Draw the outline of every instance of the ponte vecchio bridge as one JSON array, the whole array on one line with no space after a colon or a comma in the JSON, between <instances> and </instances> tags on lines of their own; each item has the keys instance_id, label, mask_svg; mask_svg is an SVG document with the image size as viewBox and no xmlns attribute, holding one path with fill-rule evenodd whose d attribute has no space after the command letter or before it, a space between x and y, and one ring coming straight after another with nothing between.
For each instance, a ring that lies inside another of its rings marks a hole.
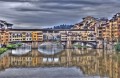
<instances>
[{"instance_id":1,"label":"ponte vecchio bridge","mask_svg":"<svg viewBox=\"0 0 120 78\"><path fill-rule=\"evenodd\" d=\"M92 48L96 48L97 46L96 36L92 34L95 32L93 31L89 31L91 30L87 31L83 30L81 32L78 30L42 30L42 34L41 38L42 36L42 41L38 41L36 40L31 42L33 43L31 43L33 48L37 48L39 44L40 46L41 43L48 42L53 42L51 41L55 42L54 41L62 43L65 47L66 48L72 48L74 44L79 44L83 46L91 46Z\"/></svg>"},{"instance_id":2,"label":"ponte vecchio bridge","mask_svg":"<svg viewBox=\"0 0 120 78\"><path fill-rule=\"evenodd\" d=\"M10 29L7 31L3 31L8 34L7 37L8 35L8 39L6 39L6 42L4 39L2 44L5 44L13 42L18 42L27 43L33 46L31 47L34 48L38 48L39 45L45 42L49 42L53 41L60 42L66 47L64 48L72 48L74 44L79 44L83 46L91 46L93 48L97 48L97 46L99 46L98 42L96 37L97 37L95 33L95 30L82 30L78 29L80 30L76 29L62 29L58 30L52 29Z\"/></svg>"}]
</instances>

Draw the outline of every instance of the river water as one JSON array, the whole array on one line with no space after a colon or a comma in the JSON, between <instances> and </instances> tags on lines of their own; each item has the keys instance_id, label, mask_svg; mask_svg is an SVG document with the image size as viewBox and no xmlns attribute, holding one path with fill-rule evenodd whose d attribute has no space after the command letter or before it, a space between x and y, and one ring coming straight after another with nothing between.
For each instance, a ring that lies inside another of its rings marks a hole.
<instances>
[{"instance_id":1,"label":"river water","mask_svg":"<svg viewBox=\"0 0 120 78\"><path fill-rule=\"evenodd\" d=\"M24 49L26 48L21 48L21 51L20 49L9 52L0 58L0 78L120 78L119 73L120 75L119 66L119 54L115 54L117 53L111 50L93 49L66 49L54 54L45 54L37 49L34 49L28 48L28 50ZM22 52L26 51L25 52L25 53ZM27 51L29 52L26 52Z\"/></svg>"},{"instance_id":2,"label":"river water","mask_svg":"<svg viewBox=\"0 0 120 78\"><path fill-rule=\"evenodd\" d=\"M84 74L82 71L75 67L68 67L70 68L66 67L53 67L49 68L45 67L47 68L12 68L6 69L6 70L1 72L0 77L3 78L100 78L100 76L93 76L95 75L91 76L85 75ZM109 77L105 77L103 78L107 78Z\"/></svg>"}]
</instances>

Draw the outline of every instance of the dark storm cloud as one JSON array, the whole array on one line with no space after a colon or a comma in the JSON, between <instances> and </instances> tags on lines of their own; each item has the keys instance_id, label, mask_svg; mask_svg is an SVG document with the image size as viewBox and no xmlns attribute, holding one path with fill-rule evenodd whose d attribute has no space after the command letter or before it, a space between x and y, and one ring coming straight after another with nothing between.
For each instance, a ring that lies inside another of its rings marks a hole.
<instances>
[{"instance_id":1,"label":"dark storm cloud","mask_svg":"<svg viewBox=\"0 0 120 78\"><path fill-rule=\"evenodd\" d=\"M51 12L57 12L57 10L70 10L81 9L77 6L58 6L60 5L56 6L47 6L43 5L45 6L39 6L42 8L35 8L37 9L33 8L27 8L29 7L25 8L13 8L18 11L24 11L22 12L27 11L38 11Z\"/></svg>"},{"instance_id":2,"label":"dark storm cloud","mask_svg":"<svg viewBox=\"0 0 120 78\"><path fill-rule=\"evenodd\" d=\"M62 5L63 4L79 4L92 5L100 5L102 3L96 2L86 1L82 0L84 1L78 0L52 0L46 1L48 0L44 1L44 0L41 2L54 3L58 3Z\"/></svg>"},{"instance_id":3,"label":"dark storm cloud","mask_svg":"<svg viewBox=\"0 0 120 78\"><path fill-rule=\"evenodd\" d=\"M57 12L55 11L42 9L38 9L26 8L13 8L17 11L34 11L47 12Z\"/></svg>"},{"instance_id":4,"label":"dark storm cloud","mask_svg":"<svg viewBox=\"0 0 120 78\"><path fill-rule=\"evenodd\" d=\"M26 28L38 28L47 27L55 25L64 24L62 23L73 24L79 22L81 19L82 18L86 16L93 16L98 18L99 17L112 17L115 13L120 12L120 2L117 0L0 0L0 18L4 20L6 20L10 22L14 23L14 27L17 28L25 27Z\"/></svg>"}]
</instances>

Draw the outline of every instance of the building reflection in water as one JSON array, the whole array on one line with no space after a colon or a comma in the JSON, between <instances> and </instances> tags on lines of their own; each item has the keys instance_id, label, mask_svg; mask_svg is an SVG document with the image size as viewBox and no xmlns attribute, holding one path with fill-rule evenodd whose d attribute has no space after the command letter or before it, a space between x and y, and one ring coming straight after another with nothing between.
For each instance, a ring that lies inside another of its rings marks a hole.
<instances>
[{"instance_id":1,"label":"building reflection in water","mask_svg":"<svg viewBox=\"0 0 120 78\"><path fill-rule=\"evenodd\" d=\"M115 53L108 50L103 53L103 50L97 49L99 50L80 50L74 49L76 50L71 49L67 49L63 51L60 53L53 55L44 55L39 52L35 49L32 49L29 53L22 55L14 55L11 53L9 53L1 58L0 61L0 69L3 70L7 68L18 67L37 67L54 66L58 66L68 67L75 66L81 70L82 70L85 75L94 76L108 77L113 78L119 78L120 76L120 72L119 67L120 69L119 58L119 54L115 54Z\"/></svg>"}]
</instances>

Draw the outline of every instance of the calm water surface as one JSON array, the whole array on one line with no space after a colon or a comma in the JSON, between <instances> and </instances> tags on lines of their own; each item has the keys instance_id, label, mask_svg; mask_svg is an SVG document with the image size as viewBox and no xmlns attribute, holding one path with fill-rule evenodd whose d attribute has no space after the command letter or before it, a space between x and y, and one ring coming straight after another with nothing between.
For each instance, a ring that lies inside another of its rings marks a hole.
<instances>
[{"instance_id":1,"label":"calm water surface","mask_svg":"<svg viewBox=\"0 0 120 78\"><path fill-rule=\"evenodd\" d=\"M55 54L51 52L53 54L44 54L47 52L44 53L37 49L33 49L29 48L27 49L21 48L21 49L9 51L8 53L1 55L0 60L0 78L120 78L119 73L120 75L119 66L119 54L115 54L117 53L111 50L93 49L70 49L60 50L60 52L55 53Z\"/></svg>"}]
</instances>

